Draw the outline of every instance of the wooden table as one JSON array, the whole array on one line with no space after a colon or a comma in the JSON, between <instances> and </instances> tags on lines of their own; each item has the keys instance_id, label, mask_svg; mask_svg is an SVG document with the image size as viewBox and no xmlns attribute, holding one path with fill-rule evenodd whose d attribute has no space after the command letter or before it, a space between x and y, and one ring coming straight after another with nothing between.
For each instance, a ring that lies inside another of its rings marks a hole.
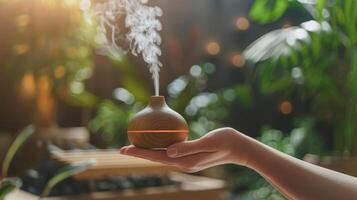
<instances>
[{"instance_id":1,"label":"wooden table","mask_svg":"<svg viewBox=\"0 0 357 200\"><path fill-rule=\"evenodd\" d=\"M160 163L154 162L147 160L130 156L122 155L116 150L88 150L86 151L64 152L55 152L52 157L55 160L61 163L65 164L69 164L82 161L89 159L93 159L96 161L93 166L85 171L75 175L75 178L80 179L97 179L109 176L123 175L138 174L166 174L173 171L177 171L178 169L172 166L164 165Z\"/></svg>"},{"instance_id":2,"label":"wooden table","mask_svg":"<svg viewBox=\"0 0 357 200\"><path fill-rule=\"evenodd\" d=\"M64 164L68 164L89 159L95 159L96 163L87 170L76 175L75 178L83 180L84 179L90 180L103 178L112 176L138 174L144 175L161 174L166 174L172 180L180 183L180 186L169 186L151 187L139 189L127 189L116 192L93 192L89 194L83 195L60 197L54 197L44 198L48 200L134 200L216 200L225 199L226 193L225 182L221 180L209 178L190 175L178 172L178 168L138 158L121 155L115 150L91 150L89 151L61 152L61 151L53 153L53 159ZM5 200L38 200L39 198L26 192L20 190L16 190L8 196Z\"/></svg>"}]
</instances>

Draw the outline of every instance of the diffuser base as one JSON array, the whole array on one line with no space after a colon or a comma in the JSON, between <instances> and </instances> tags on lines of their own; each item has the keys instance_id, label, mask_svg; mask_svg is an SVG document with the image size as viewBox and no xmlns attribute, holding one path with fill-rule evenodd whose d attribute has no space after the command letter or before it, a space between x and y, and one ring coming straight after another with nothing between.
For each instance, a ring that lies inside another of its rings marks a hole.
<instances>
[{"instance_id":1,"label":"diffuser base","mask_svg":"<svg viewBox=\"0 0 357 200\"><path fill-rule=\"evenodd\" d=\"M187 140L188 135L188 131L184 130L143 130L141 131L138 130L134 131L128 131L128 136L131 143L135 146L141 148L151 149L162 148L166 148L171 145L175 143L181 142Z\"/></svg>"}]
</instances>

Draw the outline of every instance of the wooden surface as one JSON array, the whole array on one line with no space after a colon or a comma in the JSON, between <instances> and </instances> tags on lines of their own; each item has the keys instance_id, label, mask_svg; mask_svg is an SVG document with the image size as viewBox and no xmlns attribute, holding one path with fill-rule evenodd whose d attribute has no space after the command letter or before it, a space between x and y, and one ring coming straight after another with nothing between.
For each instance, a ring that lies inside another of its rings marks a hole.
<instances>
[{"instance_id":1,"label":"wooden surface","mask_svg":"<svg viewBox=\"0 0 357 200\"><path fill-rule=\"evenodd\" d=\"M138 174L163 174L167 173L171 171L176 171L177 168L159 163L150 161L147 160L119 154L118 150L82 150L69 152L71 151L58 152L54 153L52 158L57 161L64 164L69 164L89 159L95 159L95 164L87 170L76 175L75 174L75 178L80 179L98 179L109 176L121 175Z\"/></svg>"},{"instance_id":2,"label":"wooden surface","mask_svg":"<svg viewBox=\"0 0 357 200\"><path fill-rule=\"evenodd\" d=\"M172 171L177 169L176 168L142 159L128 156L120 155L117 150L85 150L87 151L59 152L55 152L52 158L64 164L68 164L89 159L96 159L96 164L87 170L77 175L75 178L80 179L86 179L90 180L103 178L111 176L137 174L166 174L172 180L181 184L177 185L163 186L136 189L127 189L115 192L95 192L75 196L57 197L49 197L44 200L132 200L198 200L202 199L207 200L218 200L223 199L226 195L225 181L209 178L189 175ZM17 190L8 195L5 200L39 200L39 198L26 192Z\"/></svg>"},{"instance_id":3,"label":"wooden surface","mask_svg":"<svg viewBox=\"0 0 357 200\"><path fill-rule=\"evenodd\" d=\"M168 107L163 96L151 96L148 106L139 112L129 121L128 128L128 137L130 142L134 145L141 148L146 148L150 149L157 148L166 148L172 144L186 140L188 136L188 126L184 118L179 114L173 110Z\"/></svg>"},{"instance_id":4,"label":"wooden surface","mask_svg":"<svg viewBox=\"0 0 357 200\"><path fill-rule=\"evenodd\" d=\"M45 200L119 200L175 200L219 200L225 199L226 195L225 183L220 180L177 173L170 173L171 179L177 181L182 182L181 187L170 186L158 187L146 188L138 190L126 190L118 192L95 192L87 195L83 195L62 197L55 197L45 198ZM21 190L17 190L9 195L5 200L39 200L39 198Z\"/></svg>"}]
</instances>

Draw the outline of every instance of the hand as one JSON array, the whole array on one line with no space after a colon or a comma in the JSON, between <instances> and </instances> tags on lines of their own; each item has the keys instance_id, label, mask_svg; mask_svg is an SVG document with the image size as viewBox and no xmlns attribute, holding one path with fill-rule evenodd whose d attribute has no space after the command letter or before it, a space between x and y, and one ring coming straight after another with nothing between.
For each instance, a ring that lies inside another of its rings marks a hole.
<instances>
[{"instance_id":1,"label":"hand","mask_svg":"<svg viewBox=\"0 0 357 200\"><path fill-rule=\"evenodd\" d=\"M187 141L171 145L165 151L161 150L151 150L138 148L131 145L120 149L121 154L129 155L167 164L175 166L186 172L192 173L214 166L224 164L233 163L242 165L246 165L247 153L250 151L247 149L249 142L249 138L241 133L231 128L220 128L212 131L200 138L192 141Z\"/></svg>"}]
</instances>

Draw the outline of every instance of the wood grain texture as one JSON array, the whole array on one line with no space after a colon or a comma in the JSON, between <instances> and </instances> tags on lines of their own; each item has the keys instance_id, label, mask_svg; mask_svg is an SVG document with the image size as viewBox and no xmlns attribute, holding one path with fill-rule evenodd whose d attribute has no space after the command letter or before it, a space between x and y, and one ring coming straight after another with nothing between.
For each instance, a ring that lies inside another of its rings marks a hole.
<instances>
[{"instance_id":1,"label":"wood grain texture","mask_svg":"<svg viewBox=\"0 0 357 200\"><path fill-rule=\"evenodd\" d=\"M52 159L66 165L71 164L89 159L95 159L96 161L93 166L83 172L79 173L74 176L77 179L83 179L87 180L100 179L111 176L123 175L138 174L166 174L170 172L178 170L178 169L172 166L166 165L159 163L143 159L119 154L118 150L100 150L88 150L56 152L52 154Z\"/></svg>"},{"instance_id":2,"label":"wood grain texture","mask_svg":"<svg viewBox=\"0 0 357 200\"><path fill-rule=\"evenodd\" d=\"M168 107L163 96L152 96L150 99L149 105L141 111L136 114L130 121L128 125L128 137L130 142L134 145L141 148L153 149L158 148L165 148L172 144L183 141L187 140L188 134L189 133L187 124L183 117L172 109Z\"/></svg>"}]
</instances>

